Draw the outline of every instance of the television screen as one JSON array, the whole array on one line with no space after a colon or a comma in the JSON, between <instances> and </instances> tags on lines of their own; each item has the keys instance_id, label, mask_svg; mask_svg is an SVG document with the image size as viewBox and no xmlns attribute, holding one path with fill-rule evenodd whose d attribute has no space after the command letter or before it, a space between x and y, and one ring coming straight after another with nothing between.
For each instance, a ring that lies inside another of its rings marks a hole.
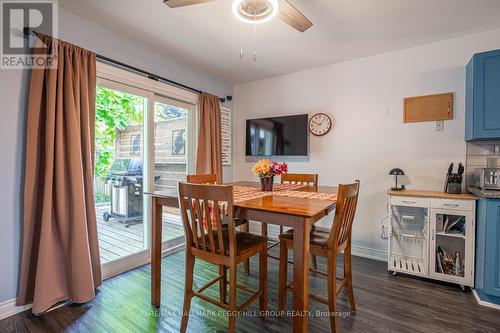
<instances>
[{"instance_id":1,"label":"television screen","mask_svg":"<svg viewBox=\"0 0 500 333\"><path fill-rule=\"evenodd\" d=\"M255 119L247 120L246 125L246 156L306 156L308 153L308 114L278 117Z\"/></svg>"}]
</instances>

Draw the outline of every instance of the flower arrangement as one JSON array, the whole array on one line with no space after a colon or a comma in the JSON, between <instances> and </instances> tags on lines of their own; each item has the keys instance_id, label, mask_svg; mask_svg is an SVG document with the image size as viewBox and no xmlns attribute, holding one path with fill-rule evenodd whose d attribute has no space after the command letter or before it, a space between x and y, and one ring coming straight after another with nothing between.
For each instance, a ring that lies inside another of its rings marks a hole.
<instances>
[{"instance_id":1,"label":"flower arrangement","mask_svg":"<svg viewBox=\"0 0 500 333\"><path fill-rule=\"evenodd\" d=\"M266 159L262 159L257 162L252 169L253 173L261 178L271 177L283 174L288 172L288 166L286 162L281 163L277 163L277 162Z\"/></svg>"},{"instance_id":2,"label":"flower arrangement","mask_svg":"<svg viewBox=\"0 0 500 333\"><path fill-rule=\"evenodd\" d=\"M260 178L261 182L262 190L265 191L272 191L273 181L274 176L284 174L288 172L288 166L286 162L280 163L266 159L260 160L253 166L252 171Z\"/></svg>"}]
</instances>

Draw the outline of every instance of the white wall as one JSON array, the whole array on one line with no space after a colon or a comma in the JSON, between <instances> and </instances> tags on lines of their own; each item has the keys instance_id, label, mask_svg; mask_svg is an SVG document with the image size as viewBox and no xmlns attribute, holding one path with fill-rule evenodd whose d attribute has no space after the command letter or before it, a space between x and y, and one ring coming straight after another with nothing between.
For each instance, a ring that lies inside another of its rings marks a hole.
<instances>
[{"instance_id":1,"label":"white wall","mask_svg":"<svg viewBox=\"0 0 500 333\"><path fill-rule=\"evenodd\" d=\"M0 262L0 302L14 298L16 294L20 240L21 210L24 138L27 87L29 75L28 71L14 70L0 70L0 99L1 103L0 114L0 155L2 159L0 163ZM232 85L218 78L199 70L170 61L152 48L127 38L98 24L78 16L67 10L59 7L59 37L63 40L79 45L92 51L171 79L220 96L232 95ZM224 176L226 180L232 180L232 167L224 167ZM231 107L231 103L224 103L225 106Z\"/></svg>"},{"instance_id":2,"label":"white wall","mask_svg":"<svg viewBox=\"0 0 500 333\"><path fill-rule=\"evenodd\" d=\"M500 48L500 29L461 38L373 56L235 86L234 123L235 128L234 153L234 180L256 180L251 171L253 160L245 157L245 119L288 114L324 112L333 116L334 126L331 132L324 137L310 137L310 154L307 160L290 162L290 171L318 173L320 185L334 185L360 178L361 186L359 204L353 231L353 244L360 249L375 253L386 250L386 243L379 236L379 222L387 213L385 192L393 183L392 177L387 174L392 167L401 167L408 176L408 187L414 189L442 190L444 175L450 162L465 162L464 121L464 102L465 66L472 55L476 52ZM435 132L435 122L402 124L402 97L445 92L454 92L454 119L445 123L444 132Z\"/></svg>"}]
</instances>

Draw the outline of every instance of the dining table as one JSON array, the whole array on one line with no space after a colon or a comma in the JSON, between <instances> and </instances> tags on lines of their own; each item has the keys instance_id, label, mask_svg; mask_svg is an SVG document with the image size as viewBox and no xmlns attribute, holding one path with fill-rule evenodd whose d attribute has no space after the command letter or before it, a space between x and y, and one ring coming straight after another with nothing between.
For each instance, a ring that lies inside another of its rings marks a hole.
<instances>
[{"instance_id":1,"label":"dining table","mask_svg":"<svg viewBox=\"0 0 500 333\"><path fill-rule=\"evenodd\" d=\"M289 312L293 319L293 332L308 332L309 304L309 268L310 246L310 233L314 223L326 216L335 209L337 186L320 186L314 187L295 184L275 184L272 192L263 192L260 188L260 183L246 181L227 183L234 186L234 217L262 223L266 228L261 229L263 234L267 236L267 225L271 224L279 226L291 227L294 231L293 244L293 277L294 281L293 294L293 311ZM151 262L151 304L160 307L161 293L162 226L162 206L179 208L179 202L177 189L168 189L144 193L152 197Z\"/></svg>"}]
</instances>

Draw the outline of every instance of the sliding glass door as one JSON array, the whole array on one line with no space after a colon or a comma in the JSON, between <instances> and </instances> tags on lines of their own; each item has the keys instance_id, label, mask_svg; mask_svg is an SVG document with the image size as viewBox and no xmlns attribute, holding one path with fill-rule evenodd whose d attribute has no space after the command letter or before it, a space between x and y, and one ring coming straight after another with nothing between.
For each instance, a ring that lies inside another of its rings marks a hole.
<instances>
[{"instance_id":1,"label":"sliding glass door","mask_svg":"<svg viewBox=\"0 0 500 333\"><path fill-rule=\"evenodd\" d=\"M96 94L95 143L95 169L94 186L99 245L104 279L149 262L149 256L151 221L151 198L143 193L151 191L176 189L178 181L184 181L192 168L194 156L194 145L195 104L164 96L168 89L156 86L136 84L130 78L130 73L123 72L124 78L121 83L118 70L112 80L99 76ZM184 234L178 210L164 207L163 228L164 254L182 248L184 241Z\"/></svg>"},{"instance_id":2,"label":"sliding glass door","mask_svg":"<svg viewBox=\"0 0 500 333\"><path fill-rule=\"evenodd\" d=\"M181 102L161 96L155 96L154 109L154 187L155 191L167 190L176 190L178 182L186 180L186 176L189 170L191 157L190 141L192 129L190 125L193 106L186 103ZM172 249L184 243L184 232L178 209L170 207L163 207L163 228L162 236L164 249Z\"/></svg>"},{"instance_id":3,"label":"sliding glass door","mask_svg":"<svg viewBox=\"0 0 500 333\"><path fill-rule=\"evenodd\" d=\"M193 106L186 103L181 102L161 96L155 96L154 111L154 187L155 191L168 190L176 189L179 181L185 181L190 166L191 148L189 144L192 130L190 125ZM162 237L164 244L164 249L171 249L184 243L184 233L180 217L179 210L171 207L163 207L163 228Z\"/></svg>"},{"instance_id":4,"label":"sliding glass door","mask_svg":"<svg viewBox=\"0 0 500 333\"><path fill-rule=\"evenodd\" d=\"M147 108L147 94L128 87L103 81L97 88L96 93L94 193L101 261L102 265L140 252L146 248L144 239L143 182L144 151L143 128L144 113Z\"/></svg>"}]
</instances>

